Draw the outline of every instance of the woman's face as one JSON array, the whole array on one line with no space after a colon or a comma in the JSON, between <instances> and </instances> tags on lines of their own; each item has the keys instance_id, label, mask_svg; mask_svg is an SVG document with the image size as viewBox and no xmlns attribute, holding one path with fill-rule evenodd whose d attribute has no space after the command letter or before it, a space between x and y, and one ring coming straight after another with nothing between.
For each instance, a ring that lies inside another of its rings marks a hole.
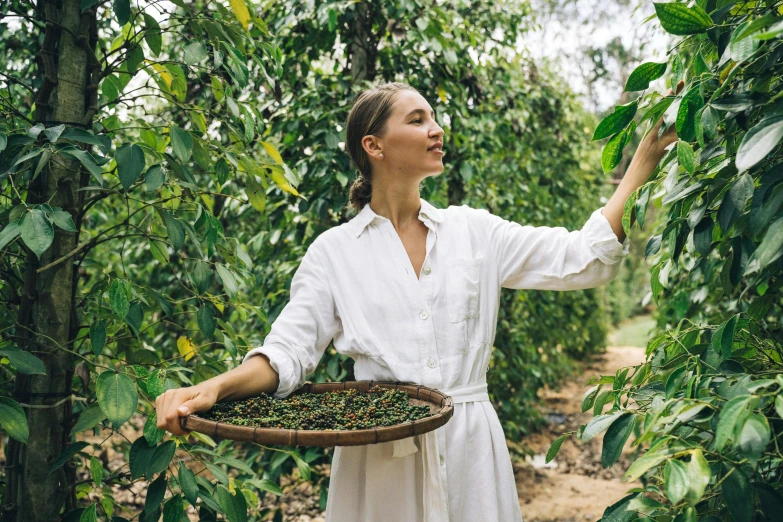
<instances>
[{"instance_id":1,"label":"woman's face","mask_svg":"<svg viewBox=\"0 0 783 522\"><path fill-rule=\"evenodd\" d=\"M369 150L375 164L386 170L390 167L392 171L407 175L415 174L422 178L432 175L440 174L444 169L442 158L444 153L441 148L443 144L444 130L436 123L434 112L426 99L416 92L407 90L399 91L386 124L385 135L376 138L375 150ZM384 157L380 160L379 153L383 153ZM436 151L432 146L439 146Z\"/></svg>"}]
</instances>

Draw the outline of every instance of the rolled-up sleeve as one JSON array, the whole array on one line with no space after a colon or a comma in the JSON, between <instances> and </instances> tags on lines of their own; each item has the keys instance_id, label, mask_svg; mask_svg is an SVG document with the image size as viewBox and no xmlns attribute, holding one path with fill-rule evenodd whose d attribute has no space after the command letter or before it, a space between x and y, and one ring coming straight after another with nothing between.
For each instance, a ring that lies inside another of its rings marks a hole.
<instances>
[{"instance_id":1,"label":"rolled-up sleeve","mask_svg":"<svg viewBox=\"0 0 783 522\"><path fill-rule=\"evenodd\" d=\"M264 340L263 346L251 349L243 359L243 363L254 355L263 354L269 358L270 364L279 376L279 386L274 394L274 398L284 398L303 385L307 375L314 371L324 352L341 325L330 287L325 257L317 239L308 249L293 277L291 285L290 299L272 325L270 332Z\"/></svg>"},{"instance_id":2,"label":"rolled-up sleeve","mask_svg":"<svg viewBox=\"0 0 783 522\"><path fill-rule=\"evenodd\" d=\"M563 227L521 225L493 215L485 210L481 212L486 223L486 231L497 266L500 286L513 289L574 290L598 287L613 280L619 272L622 260L629 252L630 238L626 237L621 245L609 222L601 212L602 208L595 210L580 231L570 231Z\"/></svg>"}]
</instances>

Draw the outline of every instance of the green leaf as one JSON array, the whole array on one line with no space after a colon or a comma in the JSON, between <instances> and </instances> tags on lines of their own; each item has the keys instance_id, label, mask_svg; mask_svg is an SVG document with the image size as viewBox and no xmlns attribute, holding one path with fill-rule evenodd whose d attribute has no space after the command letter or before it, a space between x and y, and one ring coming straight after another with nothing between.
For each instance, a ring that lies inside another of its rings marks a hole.
<instances>
[{"instance_id":1,"label":"green leaf","mask_svg":"<svg viewBox=\"0 0 783 522\"><path fill-rule=\"evenodd\" d=\"M73 221L70 213L61 209L56 209L52 212L51 217L55 225L64 230L71 232L77 232L75 225Z\"/></svg>"},{"instance_id":2,"label":"green leaf","mask_svg":"<svg viewBox=\"0 0 783 522\"><path fill-rule=\"evenodd\" d=\"M654 3L656 14L663 28L671 34L678 35L687 35L703 33L713 25L712 19L702 8L697 5L691 8L687 7L684 3Z\"/></svg>"},{"instance_id":3,"label":"green leaf","mask_svg":"<svg viewBox=\"0 0 783 522\"><path fill-rule=\"evenodd\" d=\"M608 468L614 464L619 458L623 448L633 429L635 416L631 413L624 413L609 427L604 437L602 450L601 463L604 469Z\"/></svg>"},{"instance_id":4,"label":"green leaf","mask_svg":"<svg viewBox=\"0 0 783 522\"><path fill-rule=\"evenodd\" d=\"M98 522L97 515L97 504L91 504L81 513L80 517L79 522Z\"/></svg>"},{"instance_id":5,"label":"green leaf","mask_svg":"<svg viewBox=\"0 0 783 522\"><path fill-rule=\"evenodd\" d=\"M682 98L678 108L675 124L677 135L681 141L692 142L696 139L696 126L695 128L696 117L699 111L704 105L704 101L700 93L700 89L699 85L692 85L688 91Z\"/></svg>"},{"instance_id":6,"label":"green leaf","mask_svg":"<svg viewBox=\"0 0 783 522\"><path fill-rule=\"evenodd\" d=\"M129 326L136 337L139 335L143 320L143 308L140 301L136 301L130 305L128 312L124 319Z\"/></svg>"},{"instance_id":7,"label":"green leaf","mask_svg":"<svg viewBox=\"0 0 783 522\"><path fill-rule=\"evenodd\" d=\"M80 441L75 443L68 446L60 455L55 461L50 468L49 473L50 474L60 468L76 454L86 447L90 445L88 442Z\"/></svg>"},{"instance_id":8,"label":"green leaf","mask_svg":"<svg viewBox=\"0 0 783 522\"><path fill-rule=\"evenodd\" d=\"M188 274L191 282L198 294L203 294L211 287L213 276L213 272L208 263L201 261L196 261L194 268Z\"/></svg>"},{"instance_id":9,"label":"green leaf","mask_svg":"<svg viewBox=\"0 0 783 522\"><path fill-rule=\"evenodd\" d=\"M11 222L0 231L0 251L8 244L20 235L20 224L21 220Z\"/></svg>"},{"instance_id":10,"label":"green leaf","mask_svg":"<svg viewBox=\"0 0 783 522\"><path fill-rule=\"evenodd\" d=\"M37 165L34 172L33 179L37 178L39 174L46 166L52 158L52 150L45 150L41 156Z\"/></svg>"},{"instance_id":11,"label":"green leaf","mask_svg":"<svg viewBox=\"0 0 783 522\"><path fill-rule=\"evenodd\" d=\"M75 149L61 149L59 153L73 158L79 161L91 174L98 184L98 186L103 186L102 171L101 167L97 165L93 157L88 152L74 148Z\"/></svg>"},{"instance_id":12,"label":"green leaf","mask_svg":"<svg viewBox=\"0 0 783 522\"><path fill-rule=\"evenodd\" d=\"M166 179L165 173L163 171L159 163L150 167L147 171L145 175L145 191L152 191L156 190L162 186Z\"/></svg>"},{"instance_id":13,"label":"green leaf","mask_svg":"<svg viewBox=\"0 0 783 522\"><path fill-rule=\"evenodd\" d=\"M143 13L145 28L144 39L155 56L159 56L162 46L162 41L161 30L157 21L149 13Z\"/></svg>"},{"instance_id":14,"label":"green leaf","mask_svg":"<svg viewBox=\"0 0 783 522\"><path fill-rule=\"evenodd\" d=\"M599 140L613 135L621 131L631 122L637 111L638 105L637 100L624 105L615 106L615 111L600 122L593 135L591 141Z\"/></svg>"},{"instance_id":15,"label":"green leaf","mask_svg":"<svg viewBox=\"0 0 783 522\"><path fill-rule=\"evenodd\" d=\"M743 414L747 412L747 407L751 400L751 397L747 395L742 395L733 398L722 407L715 433L714 446L719 451L723 448L733 433L738 420Z\"/></svg>"},{"instance_id":16,"label":"green leaf","mask_svg":"<svg viewBox=\"0 0 783 522\"><path fill-rule=\"evenodd\" d=\"M29 430L26 415L19 403L7 397L0 397L0 425L10 437L25 444L28 443Z\"/></svg>"},{"instance_id":17,"label":"green leaf","mask_svg":"<svg viewBox=\"0 0 783 522\"><path fill-rule=\"evenodd\" d=\"M689 174L693 174L695 169L694 158L694 152L692 147L688 142L679 141L677 145L678 162Z\"/></svg>"},{"instance_id":18,"label":"green leaf","mask_svg":"<svg viewBox=\"0 0 783 522\"><path fill-rule=\"evenodd\" d=\"M143 435L150 446L155 446L162 441L167 431L157 428L157 413L154 409L148 416L143 429Z\"/></svg>"},{"instance_id":19,"label":"green leaf","mask_svg":"<svg viewBox=\"0 0 783 522\"><path fill-rule=\"evenodd\" d=\"M46 375L46 370L43 361L34 355L13 345L10 345L0 349L0 357L7 357L10 363L19 373L27 375L37 374Z\"/></svg>"},{"instance_id":20,"label":"green leaf","mask_svg":"<svg viewBox=\"0 0 783 522\"><path fill-rule=\"evenodd\" d=\"M249 479L244 481L243 485L251 485L257 488L261 491L269 492L278 495L282 495L283 493L279 486L274 482L268 479Z\"/></svg>"},{"instance_id":21,"label":"green leaf","mask_svg":"<svg viewBox=\"0 0 783 522\"><path fill-rule=\"evenodd\" d=\"M630 235L631 231L632 223L632 214L635 208L636 202L640 191L636 190L628 197L624 203L623 215L621 219L621 223L624 232L626 236Z\"/></svg>"},{"instance_id":22,"label":"green leaf","mask_svg":"<svg viewBox=\"0 0 783 522\"><path fill-rule=\"evenodd\" d=\"M633 92L646 90L651 82L661 77L665 72L667 67L667 63L646 62L636 67L629 77L624 88L624 92Z\"/></svg>"},{"instance_id":23,"label":"green leaf","mask_svg":"<svg viewBox=\"0 0 783 522\"><path fill-rule=\"evenodd\" d=\"M137 144L124 143L116 152L115 158L117 165L118 173L121 183L126 191L139 177L145 166L145 159L143 151Z\"/></svg>"},{"instance_id":24,"label":"green leaf","mask_svg":"<svg viewBox=\"0 0 783 522\"><path fill-rule=\"evenodd\" d=\"M739 317L739 313L720 325L718 329L714 333L712 339L712 345L715 352L721 354L723 358L728 358L731 356L736 326Z\"/></svg>"},{"instance_id":25,"label":"green leaf","mask_svg":"<svg viewBox=\"0 0 783 522\"><path fill-rule=\"evenodd\" d=\"M708 255L711 249L712 243L712 237L714 225L713 219L707 216L698 223L694 230L693 241L697 251L703 256Z\"/></svg>"},{"instance_id":26,"label":"green leaf","mask_svg":"<svg viewBox=\"0 0 783 522\"><path fill-rule=\"evenodd\" d=\"M131 475L131 479L135 480L145 474L149 465L150 460L156 448L149 446L145 437L141 436L135 440L130 449L129 456L129 464Z\"/></svg>"},{"instance_id":27,"label":"green leaf","mask_svg":"<svg viewBox=\"0 0 783 522\"><path fill-rule=\"evenodd\" d=\"M147 477L151 477L157 473L162 473L167 468L174 456L176 449L176 443L170 440L163 443L155 449L150 458L149 464L146 473Z\"/></svg>"},{"instance_id":28,"label":"green leaf","mask_svg":"<svg viewBox=\"0 0 783 522\"><path fill-rule=\"evenodd\" d=\"M99 405L108 418L113 424L115 428L120 426L126 422L133 414L138 403L138 394L132 381L128 376L112 371L105 371L98 376L97 389L97 397Z\"/></svg>"},{"instance_id":29,"label":"green leaf","mask_svg":"<svg viewBox=\"0 0 783 522\"><path fill-rule=\"evenodd\" d=\"M689 487L689 479L687 467L683 462L676 460L669 460L664 468L664 476L666 496L672 504L677 504L684 498L688 491Z\"/></svg>"},{"instance_id":30,"label":"green leaf","mask_svg":"<svg viewBox=\"0 0 783 522\"><path fill-rule=\"evenodd\" d=\"M161 473L157 479L150 484L147 490L147 496L145 502L144 513L149 516L158 510L164 498L168 482L165 473Z\"/></svg>"},{"instance_id":31,"label":"green leaf","mask_svg":"<svg viewBox=\"0 0 783 522\"><path fill-rule=\"evenodd\" d=\"M721 492L733 518L733 522L751 522L754 509L754 503L751 499L753 498L751 488L747 478L740 469L724 463L724 468L726 471L727 475L721 485Z\"/></svg>"},{"instance_id":32,"label":"green leaf","mask_svg":"<svg viewBox=\"0 0 783 522\"><path fill-rule=\"evenodd\" d=\"M199 328L202 333L207 339L211 339L213 337L217 322L214 317L214 310L211 304L207 303L200 308L197 313L197 320Z\"/></svg>"},{"instance_id":33,"label":"green leaf","mask_svg":"<svg viewBox=\"0 0 783 522\"><path fill-rule=\"evenodd\" d=\"M166 376L166 371L157 369L152 371L146 381L146 386L148 394L153 401L161 394L165 391L164 387Z\"/></svg>"},{"instance_id":34,"label":"green leaf","mask_svg":"<svg viewBox=\"0 0 783 522\"><path fill-rule=\"evenodd\" d=\"M772 222L766 232L761 242L748 261L745 274L753 272L757 270L762 270L768 265L779 258L783 252L783 216L780 216Z\"/></svg>"},{"instance_id":35,"label":"green leaf","mask_svg":"<svg viewBox=\"0 0 783 522\"><path fill-rule=\"evenodd\" d=\"M206 467L215 478L217 480L221 483L225 485L229 485L229 480L227 474L223 469L216 465L210 462L204 462Z\"/></svg>"},{"instance_id":36,"label":"green leaf","mask_svg":"<svg viewBox=\"0 0 783 522\"><path fill-rule=\"evenodd\" d=\"M232 298L237 294L238 289L237 282L233 274L227 267L220 263L216 263L215 267L218 275L222 282L225 290L229 297Z\"/></svg>"},{"instance_id":37,"label":"green leaf","mask_svg":"<svg viewBox=\"0 0 783 522\"><path fill-rule=\"evenodd\" d=\"M548 463L553 460L559 451L565 439L571 435L571 433L568 433L561 436L554 440L547 452L545 462Z\"/></svg>"},{"instance_id":38,"label":"green leaf","mask_svg":"<svg viewBox=\"0 0 783 522\"><path fill-rule=\"evenodd\" d=\"M596 397L600 390L601 386L594 386L587 391L584 395L581 405L581 409L582 413L588 411L593 405Z\"/></svg>"},{"instance_id":39,"label":"green leaf","mask_svg":"<svg viewBox=\"0 0 783 522\"><path fill-rule=\"evenodd\" d=\"M99 319L90 326L89 332L92 352L97 356L103 352L105 345L107 334L106 336L105 322L101 319Z\"/></svg>"},{"instance_id":40,"label":"green leaf","mask_svg":"<svg viewBox=\"0 0 783 522\"><path fill-rule=\"evenodd\" d=\"M729 190L724 196L718 212L718 221L723 231L726 233L745 211L747 205L747 201L752 197L754 190L754 184L753 180L749 174L744 173L734 182Z\"/></svg>"},{"instance_id":41,"label":"green leaf","mask_svg":"<svg viewBox=\"0 0 783 522\"><path fill-rule=\"evenodd\" d=\"M253 173L247 173L247 181L246 194L251 205L258 211L263 213L266 205L266 192L262 186L257 181Z\"/></svg>"},{"instance_id":42,"label":"green leaf","mask_svg":"<svg viewBox=\"0 0 783 522\"><path fill-rule=\"evenodd\" d=\"M43 211L39 209L33 209L22 218L20 228L20 235L25 244L36 256L40 260L41 254L47 250L53 242L54 236L54 231L52 225L47 219Z\"/></svg>"},{"instance_id":43,"label":"green leaf","mask_svg":"<svg viewBox=\"0 0 783 522\"><path fill-rule=\"evenodd\" d=\"M130 299L131 295L130 285L126 280L118 279L114 279L111 284L109 290L109 298L112 311L121 319L124 319L127 314L130 307Z\"/></svg>"},{"instance_id":44,"label":"green leaf","mask_svg":"<svg viewBox=\"0 0 783 522\"><path fill-rule=\"evenodd\" d=\"M167 210L163 213L168 236L174 249L178 250L183 246L185 238L185 229L181 222L169 212Z\"/></svg>"},{"instance_id":45,"label":"green leaf","mask_svg":"<svg viewBox=\"0 0 783 522\"><path fill-rule=\"evenodd\" d=\"M56 143L65 129L65 125L62 124L57 126L51 127L43 131L47 138L51 143Z\"/></svg>"},{"instance_id":46,"label":"green leaf","mask_svg":"<svg viewBox=\"0 0 783 522\"><path fill-rule=\"evenodd\" d=\"M91 476L93 480L96 485L100 486L103 480L103 468L101 463L98 459L91 455L90 462L90 466Z\"/></svg>"},{"instance_id":47,"label":"green leaf","mask_svg":"<svg viewBox=\"0 0 783 522\"><path fill-rule=\"evenodd\" d=\"M129 21L130 17L130 0L114 0L113 4L115 16L120 27L124 26Z\"/></svg>"},{"instance_id":48,"label":"green leaf","mask_svg":"<svg viewBox=\"0 0 783 522\"><path fill-rule=\"evenodd\" d=\"M738 450L746 455L752 463L757 462L763 452L766 448L770 441L771 436L769 424L765 416L757 413L752 413L747 419L744 424L735 445Z\"/></svg>"},{"instance_id":49,"label":"green leaf","mask_svg":"<svg viewBox=\"0 0 783 522\"><path fill-rule=\"evenodd\" d=\"M83 12L93 6L97 4L100 0L81 0L81 11Z\"/></svg>"},{"instance_id":50,"label":"green leaf","mask_svg":"<svg viewBox=\"0 0 783 522\"><path fill-rule=\"evenodd\" d=\"M711 478L711 470L709 464L703 456L701 449L696 449L691 454L691 458L687 468L687 474L689 478L688 492L685 497L689 504L696 505L702 498Z\"/></svg>"},{"instance_id":51,"label":"green leaf","mask_svg":"<svg viewBox=\"0 0 783 522\"><path fill-rule=\"evenodd\" d=\"M106 418L106 416L101 409L97 402L92 404L80 412L78 420L70 432L70 437L85 430L93 428Z\"/></svg>"},{"instance_id":52,"label":"green leaf","mask_svg":"<svg viewBox=\"0 0 783 522\"><path fill-rule=\"evenodd\" d=\"M183 62L189 65L195 65L203 61L209 56L206 48L200 41L194 41L184 47L184 55Z\"/></svg>"},{"instance_id":53,"label":"green leaf","mask_svg":"<svg viewBox=\"0 0 783 522\"><path fill-rule=\"evenodd\" d=\"M586 426L580 438L584 442L588 441L611 426L619 417L626 412L618 411L610 414L601 415L592 419Z\"/></svg>"},{"instance_id":54,"label":"green leaf","mask_svg":"<svg viewBox=\"0 0 783 522\"><path fill-rule=\"evenodd\" d=\"M187 518L184 512L184 506L182 496L178 495L173 495L165 504L163 510L163 522L179 522L183 517Z\"/></svg>"},{"instance_id":55,"label":"green leaf","mask_svg":"<svg viewBox=\"0 0 783 522\"><path fill-rule=\"evenodd\" d=\"M783 138L783 115L778 115L763 119L747 132L744 136L736 154L736 167L739 172L743 172L748 170L762 160L773 150L774 150Z\"/></svg>"},{"instance_id":56,"label":"green leaf","mask_svg":"<svg viewBox=\"0 0 783 522\"><path fill-rule=\"evenodd\" d=\"M783 394L779 394L776 396L775 403L775 410L779 417L783 418Z\"/></svg>"},{"instance_id":57,"label":"green leaf","mask_svg":"<svg viewBox=\"0 0 783 522\"><path fill-rule=\"evenodd\" d=\"M187 162L191 155L193 143L193 139L189 132L182 129L175 125L171 125L170 132L171 145L175 155L183 162Z\"/></svg>"},{"instance_id":58,"label":"green leaf","mask_svg":"<svg viewBox=\"0 0 783 522\"><path fill-rule=\"evenodd\" d=\"M190 469L185 466L184 462L180 461L179 470L177 477L181 488L186 499L195 507L198 499L198 487L194 473Z\"/></svg>"},{"instance_id":59,"label":"green leaf","mask_svg":"<svg viewBox=\"0 0 783 522\"><path fill-rule=\"evenodd\" d=\"M624 131L621 131L610 139L605 146L602 152L602 167L605 174L614 169L620 162L622 158L622 151L629 141L636 128L636 123L633 120Z\"/></svg>"},{"instance_id":60,"label":"green leaf","mask_svg":"<svg viewBox=\"0 0 783 522\"><path fill-rule=\"evenodd\" d=\"M650 469L658 465L668 458L668 454L664 452L649 452L633 461L623 478L628 481L638 480L642 475Z\"/></svg>"}]
</instances>

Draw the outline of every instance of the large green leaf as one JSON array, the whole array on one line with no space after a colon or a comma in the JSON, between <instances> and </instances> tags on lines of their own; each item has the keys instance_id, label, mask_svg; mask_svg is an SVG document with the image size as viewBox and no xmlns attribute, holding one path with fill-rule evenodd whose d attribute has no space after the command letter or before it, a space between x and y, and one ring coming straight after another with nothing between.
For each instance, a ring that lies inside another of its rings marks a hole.
<instances>
[{"instance_id":1,"label":"large green leaf","mask_svg":"<svg viewBox=\"0 0 783 522\"><path fill-rule=\"evenodd\" d=\"M124 319L127 314L130 307L130 302L131 292L129 283L125 280L119 279L114 279L111 284L109 290L109 298L112 311L122 319Z\"/></svg>"},{"instance_id":2,"label":"large green leaf","mask_svg":"<svg viewBox=\"0 0 783 522\"><path fill-rule=\"evenodd\" d=\"M665 72L667 67L667 63L646 62L636 67L629 77L624 88L624 92L632 92L644 90L648 88L651 82L661 77Z\"/></svg>"},{"instance_id":3,"label":"large green leaf","mask_svg":"<svg viewBox=\"0 0 783 522\"><path fill-rule=\"evenodd\" d=\"M163 510L163 522L180 522L183 517L187 518L184 511L184 503L181 495L175 495L165 502Z\"/></svg>"},{"instance_id":4,"label":"large green leaf","mask_svg":"<svg viewBox=\"0 0 783 522\"><path fill-rule=\"evenodd\" d=\"M554 440L546 454L546 464L552 461L559 451L563 443L567 437L571 435L571 433L569 433L561 436Z\"/></svg>"},{"instance_id":5,"label":"large green leaf","mask_svg":"<svg viewBox=\"0 0 783 522\"><path fill-rule=\"evenodd\" d=\"M783 115L778 115L765 118L758 123L745 134L737 151L735 164L738 171L742 172L748 170L762 160L773 150L774 150L783 138Z\"/></svg>"},{"instance_id":6,"label":"large green leaf","mask_svg":"<svg viewBox=\"0 0 783 522\"><path fill-rule=\"evenodd\" d=\"M97 388L97 396L98 402L102 410L116 428L123 424L134 414L138 401L138 394L132 380L128 376L112 371L105 371L98 377Z\"/></svg>"},{"instance_id":7,"label":"large green leaf","mask_svg":"<svg viewBox=\"0 0 783 522\"><path fill-rule=\"evenodd\" d=\"M746 267L745 274L753 272L757 270L762 270L768 265L779 258L783 253L783 216L780 216L771 223L761 242L750 258Z\"/></svg>"},{"instance_id":8,"label":"large green leaf","mask_svg":"<svg viewBox=\"0 0 783 522\"><path fill-rule=\"evenodd\" d=\"M703 33L713 25L712 19L702 8L697 5L690 8L684 3L654 3L656 14L663 28L671 34L678 35L687 35Z\"/></svg>"},{"instance_id":9,"label":"large green leaf","mask_svg":"<svg viewBox=\"0 0 783 522\"><path fill-rule=\"evenodd\" d=\"M701 449L696 449L691 454L691 459L687 466L688 482L688 491L685 498L692 505L696 505L702 498L711 479L711 469L704 457Z\"/></svg>"},{"instance_id":10,"label":"large green leaf","mask_svg":"<svg viewBox=\"0 0 783 522\"><path fill-rule=\"evenodd\" d=\"M92 352L97 356L101 354L105 346L106 338L106 332L105 323L101 318L93 323L90 327L89 333Z\"/></svg>"},{"instance_id":11,"label":"large green leaf","mask_svg":"<svg viewBox=\"0 0 783 522\"><path fill-rule=\"evenodd\" d=\"M143 150L136 144L125 143L116 151L115 158L117 165L118 173L121 183L126 191L138 179L145 167L145 159Z\"/></svg>"},{"instance_id":12,"label":"large green leaf","mask_svg":"<svg viewBox=\"0 0 783 522\"><path fill-rule=\"evenodd\" d=\"M580 438L584 443L590 440L598 434L609 428L617 419L626 412L618 411L610 414L600 415L598 417L594 417L586 426Z\"/></svg>"},{"instance_id":13,"label":"large green leaf","mask_svg":"<svg viewBox=\"0 0 783 522\"><path fill-rule=\"evenodd\" d=\"M143 434L145 438L150 446L156 446L165 437L166 431L161 429L157 428L157 412L153 410L148 416L143 429Z\"/></svg>"},{"instance_id":14,"label":"large green leaf","mask_svg":"<svg viewBox=\"0 0 783 522\"><path fill-rule=\"evenodd\" d=\"M102 420L106 419L106 415L97 402L92 404L80 412L78 420L71 430L70 435L72 436L85 430L90 429L99 424Z\"/></svg>"},{"instance_id":15,"label":"large green leaf","mask_svg":"<svg viewBox=\"0 0 783 522\"><path fill-rule=\"evenodd\" d=\"M736 326L739 316L740 315L735 315L720 325L718 329L714 333L712 339L712 346L716 353L721 354L723 358L729 358L732 352Z\"/></svg>"},{"instance_id":16,"label":"large green leaf","mask_svg":"<svg viewBox=\"0 0 783 522\"><path fill-rule=\"evenodd\" d=\"M129 456L129 462L131 477L131 479L135 479L144 475L147 471L151 457L155 451L156 447L148 445L146 438L144 436L140 436L135 440L130 449ZM151 479L151 475L147 477Z\"/></svg>"},{"instance_id":17,"label":"large green leaf","mask_svg":"<svg viewBox=\"0 0 783 522\"><path fill-rule=\"evenodd\" d=\"M747 395L743 395L735 397L729 401L722 407L716 429L714 444L716 449L721 450L728 440L731 438L738 420L745 414L747 414L747 407L752 398Z\"/></svg>"},{"instance_id":18,"label":"large green leaf","mask_svg":"<svg viewBox=\"0 0 783 522\"><path fill-rule=\"evenodd\" d=\"M185 466L184 462L180 461L179 469L177 477L180 485L185 498L195 507L198 499L198 487L195 476L191 470Z\"/></svg>"},{"instance_id":19,"label":"large green leaf","mask_svg":"<svg viewBox=\"0 0 783 522\"><path fill-rule=\"evenodd\" d=\"M770 441L771 435L769 424L765 416L757 413L752 413L745 421L735 445L736 448L746 456L753 463L757 462Z\"/></svg>"},{"instance_id":20,"label":"large green leaf","mask_svg":"<svg viewBox=\"0 0 783 522\"><path fill-rule=\"evenodd\" d=\"M162 473L167 468L174 456L176 449L176 443L170 440L163 443L157 447L150 458L149 464L146 473L148 478L157 473Z\"/></svg>"},{"instance_id":21,"label":"large green leaf","mask_svg":"<svg viewBox=\"0 0 783 522\"><path fill-rule=\"evenodd\" d=\"M46 370L43 361L26 350L22 350L15 346L11 345L0 349L0 357L7 357L10 363L19 373L28 375L33 374L37 374L46 375Z\"/></svg>"},{"instance_id":22,"label":"large green leaf","mask_svg":"<svg viewBox=\"0 0 783 522\"><path fill-rule=\"evenodd\" d=\"M171 144L175 155L183 162L187 162L191 155L193 143L193 139L189 132L186 131L175 125L170 126L170 134Z\"/></svg>"},{"instance_id":23,"label":"large green leaf","mask_svg":"<svg viewBox=\"0 0 783 522\"><path fill-rule=\"evenodd\" d=\"M54 231L52 225L47 219L43 211L39 209L33 209L23 217L20 227L20 235L26 246L40 259L41 255L49 248L54 238Z\"/></svg>"},{"instance_id":24,"label":"large green leaf","mask_svg":"<svg viewBox=\"0 0 783 522\"><path fill-rule=\"evenodd\" d=\"M208 263L201 261L196 261L194 267L189 273L189 277L192 284L198 294L203 294L208 290L211 285L213 277L213 272Z\"/></svg>"},{"instance_id":25,"label":"large green leaf","mask_svg":"<svg viewBox=\"0 0 783 522\"><path fill-rule=\"evenodd\" d=\"M704 101L700 93L700 88L698 84L695 84L684 94L678 107L675 125L677 134L680 140L687 142L693 142L696 138L696 121L699 111L704 105Z\"/></svg>"},{"instance_id":26,"label":"large green leaf","mask_svg":"<svg viewBox=\"0 0 783 522\"><path fill-rule=\"evenodd\" d=\"M208 339L212 338L217 324L214 315L214 310L211 304L207 303L200 308L197 313L197 322L200 330L204 336Z\"/></svg>"},{"instance_id":27,"label":"large green leaf","mask_svg":"<svg viewBox=\"0 0 783 522\"><path fill-rule=\"evenodd\" d=\"M726 463L724 467L726 474L721 486L721 491L725 501L733 518L733 522L751 522L754 509L754 505L751 486L747 478L740 468L736 468Z\"/></svg>"},{"instance_id":28,"label":"large green leaf","mask_svg":"<svg viewBox=\"0 0 783 522\"><path fill-rule=\"evenodd\" d=\"M754 190L754 182L750 175L746 173L738 178L732 185L728 192L724 196L718 214L718 221L721 227L724 232L728 231L744 212L748 201L752 197Z\"/></svg>"},{"instance_id":29,"label":"large green leaf","mask_svg":"<svg viewBox=\"0 0 783 522\"><path fill-rule=\"evenodd\" d=\"M156 480L151 483L147 489L147 495L145 500L144 513L149 516L157 511L160 507L165 496L168 481L165 473L161 473Z\"/></svg>"},{"instance_id":30,"label":"large green leaf","mask_svg":"<svg viewBox=\"0 0 783 522\"><path fill-rule=\"evenodd\" d=\"M114 0L113 4L115 16L118 24L122 27L129 21L130 17L130 0Z\"/></svg>"},{"instance_id":31,"label":"large green leaf","mask_svg":"<svg viewBox=\"0 0 783 522\"><path fill-rule=\"evenodd\" d=\"M624 129L633 118L636 113L638 104L636 100L627 104L616 106L614 112L606 117L600 122L593 135L591 141L599 140L613 135Z\"/></svg>"},{"instance_id":32,"label":"large green leaf","mask_svg":"<svg viewBox=\"0 0 783 522\"><path fill-rule=\"evenodd\" d=\"M603 170L606 174L616 167L620 162L622 158L622 151L629 141L636 128L636 123L632 121L625 130L619 132L608 141L603 150L601 160Z\"/></svg>"},{"instance_id":33,"label":"large green leaf","mask_svg":"<svg viewBox=\"0 0 783 522\"><path fill-rule=\"evenodd\" d=\"M604 437L601 458L601 463L603 468L607 468L613 465L617 461L621 454L623 448L633 430L635 417L632 413L628 412L620 416L608 429Z\"/></svg>"},{"instance_id":34,"label":"large green leaf","mask_svg":"<svg viewBox=\"0 0 783 522\"><path fill-rule=\"evenodd\" d=\"M666 496L672 504L676 504L684 498L689 488L689 477L686 465L680 461L672 459L667 462L664 468L664 476Z\"/></svg>"},{"instance_id":35,"label":"large green leaf","mask_svg":"<svg viewBox=\"0 0 783 522\"><path fill-rule=\"evenodd\" d=\"M0 397L0 425L10 437L25 444L28 442L29 430L26 415L22 407L15 401L7 397Z\"/></svg>"}]
</instances>

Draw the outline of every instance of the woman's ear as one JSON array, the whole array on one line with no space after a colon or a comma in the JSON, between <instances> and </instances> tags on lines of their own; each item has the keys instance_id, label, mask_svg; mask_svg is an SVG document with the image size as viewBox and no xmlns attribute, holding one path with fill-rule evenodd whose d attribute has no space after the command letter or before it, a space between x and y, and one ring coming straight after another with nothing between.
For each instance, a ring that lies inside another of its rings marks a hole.
<instances>
[{"instance_id":1,"label":"woman's ear","mask_svg":"<svg viewBox=\"0 0 783 522\"><path fill-rule=\"evenodd\" d=\"M368 135L363 138L361 143L363 148L368 155L372 157L377 157L382 150L382 148L377 137L370 135Z\"/></svg>"}]
</instances>

